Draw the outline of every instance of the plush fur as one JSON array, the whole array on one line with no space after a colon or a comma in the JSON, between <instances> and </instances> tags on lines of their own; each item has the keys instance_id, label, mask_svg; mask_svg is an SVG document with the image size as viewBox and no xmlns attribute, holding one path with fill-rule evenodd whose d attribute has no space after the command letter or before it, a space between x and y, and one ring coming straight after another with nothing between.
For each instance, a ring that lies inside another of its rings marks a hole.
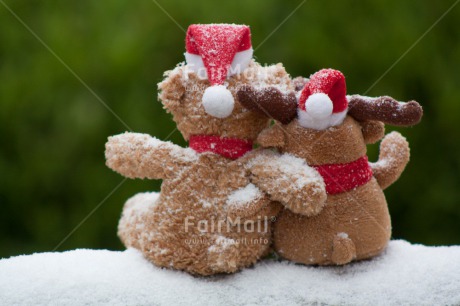
<instances>
[{"instance_id":1,"label":"plush fur","mask_svg":"<svg viewBox=\"0 0 460 306\"><path fill-rule=\"evenodd\" d=\"M378 254L384 250L391 236L391 222L383 190L398 179L409 160L409 147L407 141L398 132L392 132L385 137L380 146L380 154L378 162L370 164L374 176L366 183L348 191L335 194L328 194L325 205L318 210L305 213L286 206L279 215L274 227L274 250L284 258L304 264L333 265L346 264L354 260L369 258ZM352 114L359 114L359 121L348 115L340 125L320 130L302 127L296 118L286 124L278 123L260 133L257 142L263 147L278 148L280 152L293 155L303 160L310 166L317 166L350 163L366 155L366 144L378 142L384 135L384 123L388 120L390 124L409 125L418 123L422 115L422 109L415 101L405 106L399 103L397 108L404 110L390 115L392 109L395 110L396 104L392 102L385 102L390 109L379 109L379 103L373 103L382 99L365 99L359 96L348 97L349 107L353 110ZM262 89L256 90L246 88L244 92L238 94L242 103L254 109L271 109L271 104L263 92L273 92L275 89ZM285 104L291 100L285 92ZM278 103L279 95L276 95L272 103ZM285 120L287 114L282 114L281 119ZM363 105L365 101L371 105Z\"/></svg>"},{"instance_id":2,"label":"plush fur","mask_svg":"<svg viewBox=\"0 0 460 306\"><path fill-rule=\"evenodd\" d=\"M324 208L315 216L305 216L288 209L283 210L278 217L274 230L274 249L282 256L288 259L306 264L344 264L354 260L368 258L380 253L386 246L391 236L391 224L386 201L382 190L395 181L402 172L409 159L409 147L404 138L394 131L383 140L381 147L381 158L377 164L379 169L377 173L378 180L374 178L366 184L348 192L328 196ZM306 129L299 125L296 119L282 128L278 124L259 136L258 142L263 146L270 147L274 145L278 146L282 152L288 152L305 160L310 165L337 164L348 163L357 159L366 154L366 144L362 126L351 117L347 117L341 125L320 131ZM367 129L366 138L375 140L376 136L368 133L373 131ZM383 186L379 186L379 182L384 182ZM280 145L279 139L284 138Z\"/></svg>"},{"instance_id":3,"label":"plush fur","mask_svg":"<svg viewBox=\"0 0 460 306\"><path fill-rule=\"evenodd\" d=\"M323 206L326 196L322 180L307 179L305 184L278 187L276 181L283 174L289 182L300 180L304 174L292 178L276 165L276 161L283 157L276 153L264 150L255 150L234 161L212 153L201 153L153 138L144 134L126 133L109 138L106 148L107 166L129 178L163 179L161 192L136 195L126 202L119 225L119 236L126 247L133 247L141 250L145 257L158 266L183 270L194 274L205 275L234 272L255 262L268 251L271 243L271 220L279 211L280 205L277 201L282 201L284 205L299 207L307 210L314 206ZM191 135L215 135L223 137L255 140L259 133L269 125L269 118L244 108L238 101L236 93L241 86L262 86L271 85L283 90L292 90L289 76L280 64L267 67L252 62L243 73L227 78L228 88L235 98L235 106L231 115L223 119L212 117L206 113L201 102L202 94L210 85L208 81L200 79L184 65L180 65L173 70L166 72L164 81L159 84L159 98L168 112L172 113L178 129L187 141ZM275 165L270 171L258 174L258 179L252 181L251 168L261 167L268 157ZM310 168L303 162L306 171Z\"/></svg>"}]
</instances>

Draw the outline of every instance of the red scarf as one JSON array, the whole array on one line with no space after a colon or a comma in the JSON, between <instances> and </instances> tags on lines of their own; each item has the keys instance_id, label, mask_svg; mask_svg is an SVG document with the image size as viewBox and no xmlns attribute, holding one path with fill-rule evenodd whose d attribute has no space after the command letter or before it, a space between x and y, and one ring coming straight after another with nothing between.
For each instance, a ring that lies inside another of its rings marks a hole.
<instances>
[{"instance_id":1,"label":"red scarf","mask_svg":"<svg viewBox=\"0 0 460 306\"><path fill-rule=\"evenodd\" d=\"M364 156L352 162L343 164L329 164L317 166L313 166L320 174L323 178L326 186L326 192L329 194L336 194L349 191L369 182L373 175L371 167L369 165L367 156Z\"/></svg>"},{"instance_id":2,"label":"red scarf","mask_svg":"<svg viewBox=\"0 0 460 306\"><path fill-rule=\"evenodd\" d=\"M326 192L329 194L336 194L348 191L365 184L372 178L372 171L369 165L367 156L364 156L352 162L343 164L329 164L311 167L316 169L323 178L326 186ZM253 149L253 144L251 140L244 139L220 137L215 135L191 135L189 141L189 147L199 153L211 152L230 159L237 159Z\"/></svg>"},{"instance_id":3,"label":"red scarf","mask_svg":"<svg viewBox=\"0 0 460 306\"><path fill-rule=\"evenodd\" d=\"M237 159L253 149L253 143L251 140L234 138L230 138L222 137L214 135L191 135L189 141L189 147L199 153L207 152L211 152L222 156L226 158L233 159Z\"/></svg>"}]
</instances>

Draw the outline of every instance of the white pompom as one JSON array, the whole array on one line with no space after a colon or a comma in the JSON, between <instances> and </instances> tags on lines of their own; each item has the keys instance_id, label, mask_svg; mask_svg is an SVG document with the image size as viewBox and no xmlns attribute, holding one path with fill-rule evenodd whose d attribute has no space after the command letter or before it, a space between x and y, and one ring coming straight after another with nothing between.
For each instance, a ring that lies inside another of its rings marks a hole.
<instances>
[{"instance_id":1,"label":"white pompom","mask_svg":"<svg viewBox=\"0 0 460 306\"><path fill-rule=\"evenodd\" d=\"M316 93L309 96L305 103L306 112L312 117L316 119L322 119L326 118L332 114L333 108L333 104L329 96L323 93Z\"/></svg>"},{"instance_id":2,"label":"white pompom","mask_svg":"<svg viewBox=\"0 0 460 306\"><path fill-rule=\"evenodd\" d=\"M202 98L202 102L206 112L210 115L219 118L224 118L228 117L232 113L234 106L234 99L231 93L225 86L221 85L213 86L207 88L204 93Z\"/></svg>"}]
</instances>

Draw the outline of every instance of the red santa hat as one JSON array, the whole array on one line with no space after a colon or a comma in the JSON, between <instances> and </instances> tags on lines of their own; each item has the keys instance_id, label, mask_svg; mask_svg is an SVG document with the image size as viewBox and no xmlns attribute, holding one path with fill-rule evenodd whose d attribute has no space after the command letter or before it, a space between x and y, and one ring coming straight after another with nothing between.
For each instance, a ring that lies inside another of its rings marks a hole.
<instances>
[{"instance_id":1,"label":"red santa hat","mask_svg":"<svg viewBox=\"0 0 460 306\"><path fill-rule=\"evenodd\" d=\"M205 25L198 24L189 26L186 36L186 50L185 57L189 69L197 73L199 77L208 79L212 86L206 89L203 95L202 102L207 113L218 118L224 118L230 115L234 106L234 101L233 97L224 84L228 76L242 72L248 65L252 57L253 51L251 43L251 36L249 27L244 25L218 24L211 24Z\"/></svg>"},{"instance_id":2,"label":"red santa hat","mask_svg":"<svg viewBox=\"0 0 460 306\"><path fill-rule=\"evenodd\" d=\"M324 69L317 72L311 76L309 81L301 92L298 104L298 119L300 124L304 127L320 130L341 124L347 113L348 103L346 96L346 88L345 77L340 71L332 69Z\"/></svg>"}]
</instances>

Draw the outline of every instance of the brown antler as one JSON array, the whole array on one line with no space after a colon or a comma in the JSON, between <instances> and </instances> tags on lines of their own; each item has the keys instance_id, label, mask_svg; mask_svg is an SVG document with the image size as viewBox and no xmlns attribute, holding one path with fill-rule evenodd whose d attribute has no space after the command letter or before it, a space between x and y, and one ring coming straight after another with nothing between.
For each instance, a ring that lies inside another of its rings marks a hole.
<instances>
[{"instance_id":1,"label":"brown antler","mask_svg":"<svg viewBox=\"0 0 460 306\"><path fill-rule=\"evenodd\" d=\"M297 113L297 100L296 102L295 92L283 93L278 89L274 87L269 87L257 90L250 86L243 86L237 93L238 100L243 106L250 110L274 119L284 124L287 124L295 118Z\"/></svg>"},{"instance_id":2,"label":"brown antler","mask_svg":"<svg viewBox=\"0 0 460 306\"><path fill-rule=\"evenodd\" d=\"M423 114L423 108L415 101L411 101L406 103L400 102L388 96L384 96L375 98L357 95L347 96L349 105L348 108L348 114L359 121L371 120L375 120L383 122L387 124L398 126L411 126L419 123Z\"/></svg>"}]
</instances>

